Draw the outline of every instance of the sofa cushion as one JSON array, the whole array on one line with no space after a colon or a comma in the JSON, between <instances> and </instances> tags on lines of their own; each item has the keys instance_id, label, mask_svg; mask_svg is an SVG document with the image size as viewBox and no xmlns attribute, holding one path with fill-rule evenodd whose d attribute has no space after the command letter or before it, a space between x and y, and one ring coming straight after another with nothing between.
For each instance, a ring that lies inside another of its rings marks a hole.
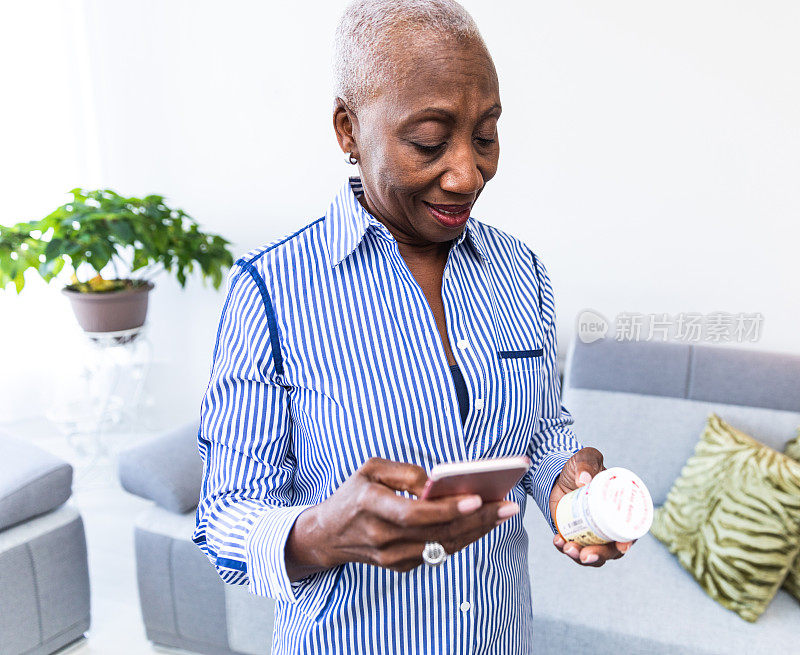
<instances>
[{"instance_id":1,"label":"sofa cushion","mask_svg":"<svg viewBox=\"0 0 800 655\"><path fill-rule=\"evenodd\" d=\"M274 603L272 599L251 594L247 585L224 584L206 557L191 540L195 525L194 512L180 515L152 505L137 517L135 532L138 580L142 613L149 637L160 644L203 652L230 653L234 655L262 655L270 652L274 618ZM203 598L203 603L198 605L197 598ZM190 636L194 643L187 641Z\"/></svg>"},{"instance_id":2,"label":"sofa cushion","mask_svg":"<svg viewBox=\"0 0 800 655\"><path fill-rule=\"evenodd\" d=\"M637 541L623 558L609 562L599 568L579 565L554 547L552 531L529 503L524 521L530 537L529 565L532 582L535 645L537 653L591 653L595 655L673 655L677 654L726 655L733 653L791 653L796 651L800 605L787 593L781 590L756 624L744 621L709 598L664 546L649 534Z\"/></svg>"},{"instance_id":3,"label":"sofa cushion","mask_svg":"<svg viewBox=\"0 0 800 655\"><path fill-rule=\"evenodd\" d=\"M600 340L586 345L577 338L571 342L567 357L564 387L610 390L624 392L683 398L686 394L687 372L692 354L690 345L664 342ZM652 371L659 371L657 376Z\"/></svg>"},{"instance_id":4,"label":"sofa cushion","mask_svg":"<svg viewBox=\"0 0 800 655\"><path fill-rule=\"evenodd\" d=\"M800 555L798 555L784 583L783 587L791 594L800 601ZM800 462L800 429L798 429L798 436L788 442L784 450L786 455Z\"/></svg>"},{"instance_id":5,"label":"sofa cushion","mask_svg":"<svg viewBox=\"0 0 800 655\"><path fill-rule=\"evenodd\" d=\"M666 545L711 597L746 620L755 621L762 614L784 580L800 549L800 463L761 443L730 425L715 414L711 414L699 442L668 495L667 502L655 512L652 534Z\"/></svg>"},{"instance_id":6,"label":"sofa cushion","mask_svg":"<svg viewBox=\"0 0 800 655\"><path fill-rule=\"evenodd\" d=\"M800 356L746 349L670 342L601 340L588 344L576 339L569 345L564 387L610 390L689 399L694 400L800 412Z\"/></svg>"},{"instance_id":7,"label":"sofa cushion","mask_svg":"<svg viewBox=\"0 0 800 655\"><path fill-rule=\"evenodd\" d=\"M791 411L800 409L800 356L751 350L714 347L693 347L690 382L687 394L688 398L731 404L786 410Z\"/></svg>"},{"instance_id":8,"label":"sofa cushion","mask_svg":"<svg viewBox=\"0 0 800 655\"><path fill-rule=\"evenodd\" d=\"M777 450L782 451L788 438L794 434L800 422L800 412L794 412L622 392L569 388L564 389L563 402L575 420L573 428L577 436L584 444L598 448L603 453L606 466L623 466L637 473L649 487L655 506L663 504L672 485L679 476L683 466L692 453L709 414L715 412L743 431L758 436L758 440Z\"/></svg>"},{"instance_id":9,"label":"sofa cushion","mask_svg":"<svg viewBox=\"0 0 800 655\"><path fill-rule=\"evenodd\" d=\"M194 422L167 433L151 438L120 453L118 459L118 470L120 481L124 489L139 496L152 500L162 507L176 513L182 514L196 507L198 503L202 480L203 465L197 447L198 424Z\"/></svg>"},{"instance_id":10,"label":"sofa cushion","mask_svg":"<svg viewBox=\"0 0 800 655\"><path fill-rule=\"evenodd\" d=\"M57 509L0 532L0 654L47 655L76 639L90 627L90 593L86 543L82 519L76 509L67 504Z\"/></svg>"},{"instance_id":11,"label":"sofa cushion","mask_svg":"<svg viewBox=\"0 0 800 655\"><path fill-rule=\"evenodd\" d=\"M34 445L12 437L5 433L0 433L0 530L52 510L63 504L71 495L73 469L68 463Z\"/></svg>"}]
</instances>

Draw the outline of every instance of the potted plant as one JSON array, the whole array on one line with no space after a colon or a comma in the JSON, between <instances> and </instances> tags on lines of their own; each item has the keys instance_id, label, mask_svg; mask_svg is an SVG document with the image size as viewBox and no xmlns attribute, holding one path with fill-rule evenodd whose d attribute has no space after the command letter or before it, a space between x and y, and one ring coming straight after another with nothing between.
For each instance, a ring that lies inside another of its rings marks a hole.
<instances>
[{"instance_id":1,"label":"potted plant","mask_svg":"<svg viewBox=\"0 0 800 655\"><path fill-rule=\"evenodd\" d=\"M230 242L221 236L201 232L196 221L180 209L170 209L160 195L149 195L141 199L123 197L109 189L87 191L77 188L71 191L72 199L44 218L7 227L0 225L0 290L13 281L18 294L25 286L24 273L31 268L35 268L46 282L51 282L68 263L72 270L71 282L62 289L70 300L79 325L87 332L112 332L137 328L143 325L146 319L148 292L155 286L149 279L162 270L174 273L182 289L195 264L199 265L204 285L208 278L217 290L223 281L223 268L232 266L233 258L227 246ZM84 282L78 278L78 269L83 264L94 271L94 276ZM114 277L102 277L101 273L110 263Z\"/></svg>"}]
</instances>

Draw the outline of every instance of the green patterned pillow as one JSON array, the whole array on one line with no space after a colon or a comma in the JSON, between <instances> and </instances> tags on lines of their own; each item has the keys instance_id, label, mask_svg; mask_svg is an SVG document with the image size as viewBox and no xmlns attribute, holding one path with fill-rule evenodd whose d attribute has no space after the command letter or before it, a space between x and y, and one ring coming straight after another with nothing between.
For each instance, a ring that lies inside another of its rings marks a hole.
<instances>
[{"instance_id":1,"label":"green patterned pillow","mask_svg":"<svg viewBox=\"0 0 800 655\"><path fill-rule=\"evenodd\" d=\"M800 550L800 463L762 444L726 423L716 414L711 414L695 450L668 495L666 503L656 510L651 532L676 555L681 565L692 574L708 595L746 620L753 622L761 615L780 587Z\"/></svg>"},{"instance_id":2,"label":"green patterned pillow","mask_svg":"<svg viewBox=\"0 0 800 655\"><path fill-rule=\"evenodd\" d=\"M800 427L797 432L798 432L798 436L788 442L787 443L784 452L786 455L796 460L800 461Z\"/></svg>"},{"instance_id":3,"label":"green patterned pillow","mask_svg":"<svg viewBox=\"0 0 800 655\"><path fill-rule=\"evenodd\" d=\"M800 601L800 555L798 555L782 587ZM787 443L784 453L795 460L800 461L800 428L797 437Z\"/></svg>"}]
</instances>

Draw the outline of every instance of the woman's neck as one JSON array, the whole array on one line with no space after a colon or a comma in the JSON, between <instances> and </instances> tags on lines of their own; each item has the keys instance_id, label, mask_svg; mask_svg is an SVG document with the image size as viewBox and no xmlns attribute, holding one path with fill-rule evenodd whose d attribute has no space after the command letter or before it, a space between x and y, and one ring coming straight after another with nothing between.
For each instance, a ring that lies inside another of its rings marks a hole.
<instances>
[{"instance_id":1,"label":"woman's neck","mask_svg":"<svg viewBox=\"0 0 800 655\"><path fill-rule=\"evenodd\" d=\"M377 212L371 210L364 194L357 197L360 204L378 221L385 225L394 238L398 245L398 250L403 258L410 267L416 266L438 268L443 270L453 241L420 243L416 241L405 232L397 228L392 224L382 219Z\"/></svg>"}]
</instances>

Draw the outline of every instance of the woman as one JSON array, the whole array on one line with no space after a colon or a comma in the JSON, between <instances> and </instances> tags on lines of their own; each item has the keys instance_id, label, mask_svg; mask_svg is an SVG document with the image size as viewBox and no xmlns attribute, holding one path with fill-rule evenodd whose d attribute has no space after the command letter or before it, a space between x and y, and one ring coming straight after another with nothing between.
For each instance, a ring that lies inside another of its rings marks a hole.
<instances>
[{"instance_id":1,"label":"woman","mask_svg":"<svg viewBox=\"0 0 800 655\"><path fill-rule=\"evenodd\" d=\"M552 512L559 499L604 468L600 452L580 445L569 427L574 420L560 404L552 287L542 262L524 243L470 216L476 200L497 169L500 104L497 75L490 56L471 17L453 0L358 0L347 8L337 31L334 127L339 144L359 171L341 189L324 216L291 235L249 252L232 268L214 352L211 378L203 401L199 442L206 469L194 538L226 581L277 599L273 653L529 653L533 648L526 534L521 522L530 493L555 534ZM481 503L480 497L468 495L431 501L416 499L435 463L520 454L529 455L533 466L503 502ZM554 536L554 545L581 565L596 566L622 555L630 543L582 547ZM439 565L422 555L427 542L441 545L449 556Z\"/></svg>"}]
</instances>

